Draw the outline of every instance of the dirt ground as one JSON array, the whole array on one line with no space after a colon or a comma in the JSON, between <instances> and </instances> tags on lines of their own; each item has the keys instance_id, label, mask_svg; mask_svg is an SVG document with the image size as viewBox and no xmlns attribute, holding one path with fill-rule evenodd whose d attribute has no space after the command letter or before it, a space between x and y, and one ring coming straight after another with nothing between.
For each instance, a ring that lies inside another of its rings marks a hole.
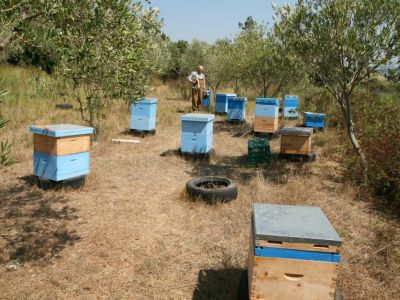
<instances>
[{"instance_id":1,"label":"dirt ground","mask_svg":"<svg viewBox=\"0 0 400 300\"><path fill-rule=\"evenodd\" d=\"M105 142L94 145L91 156L91 173L82 189L43 190L32 184L32 160L30 156L0 174L1 211L0 216L0 299L235 299L240 276L246 265L250 224L251 204L255 202L308 205L320 206L334 225L344 242L339 284L346 299L395 299L400 293L399 268L392 265L399 262L398 248L391 247L391 242L400 238L398 219L378 212L376 207L356 197L355 189L342 183L338 165L324 156L330 151L322 142L330 133L318 133L315 140L319 142L318 162L301 164L274 161L269 169L249 168L246 163L247 137L236 137L251 125L231 126L218 117L214 127L214 156L210 162L186 160L175 154L180 145L179 112L167 115L171 122L160 122L155 136L143 138L140 144L119 144ZM231 203L211 206L188 200L184 193L185 183L191 178L205 175L222 175L237 180L239 187L239 198ZM182 105L174 100L166 100L160 104L160 110ZM277 152L279 140L271 141L273 151ZM132 138L122 132L112 137Z\"/></svg>"}]
</instances>

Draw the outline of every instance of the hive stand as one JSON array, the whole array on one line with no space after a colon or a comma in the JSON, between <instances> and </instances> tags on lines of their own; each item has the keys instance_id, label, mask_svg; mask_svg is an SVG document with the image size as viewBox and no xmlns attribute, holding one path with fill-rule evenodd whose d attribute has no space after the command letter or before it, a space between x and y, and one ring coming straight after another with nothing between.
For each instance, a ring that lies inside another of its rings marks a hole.
<instances>
[{"instance_id":1,"label":"hive stand","mask_svg":"<svg viewBox=\"0 0 400 300\"><path fill-rule=\"evenodd\" d=\"M262 204L254 204L253 209L248 265L248 281L250 300L262 299L297 300L309 299L332 300L335 296L338 266L341 258L340 254L342 241L320 208L314 207Z\"/></svg>"},{"instance_id":2,"label":"hive stand","mask_svg":"<svg viewBox=\"0 0 400 300\"><path fill-rule=\"evenodd\" d=\"M215 109L214 107L215 114L226 114L228 111L228 97L236 97L236 94L230 93L218 93L216 94L215 105Z\"/></svg>"},{"instance_id":3,"label":"hive stand","mask_svg":"<svg viewBox=\"0 0 400 300\"><path fill-rule=\"evenodd\" d=\"M157 99L143 99L131 105L131 116L130 129L132 134L139 136L143 136L148 135L155 134L156 130L157 103L158 103Z\"/></svg>"},{"instance_id":4,"label":"hive stand","mask_svg":"<svg viewBox=\"0 0 400 300\"><path fill-rule=\"evenodd\" d=\"M287 118L298 118L299 99L298 96L292 95L288 95L284 96L284 105L283 109L284 117Z\"/></svg>"},{"instance_id":5,"label":"hive stand","mask_svg":"<svg viewBox=\"0 0 400 300\"><path fill-rule=\"evenodd\" d=\"M80 180L90 172L90 136L93 132L93 128L69 124L59 124L57 125L39 125L30 127L30 131L34 134L33 138L34 142L34 175L42 182L46 181L57 182L76 180Z\"/></svg>"},{"instance_id":6,"label":"hive stand","mask_svg":"<svg viewBox=\"0 0 400 300\"><path fill-rule=\"evenodd\" d=\"M255 107L255 112L254 133L261 133L272 134L278 130L279 122L279 100L276 98L256 98Z\"/></svg>"},{"instance_id":7,"label":"hive stand","mask_svg":"<svg viewBox=\"0 0 400 300\"><path fill-rule=\"evenodd\" d=\"M228 109L227 118L229 122L236 123L241 123L245 122L246 110L247 98L243 97L228 97Z\"/></svg>"},{"instance_id":8,"label":"hive stand","mask_svg":"<svg viewBox=\"0 0 400 300\"><path fill-rule=\"evenodd\" d=\"M303 115L303 122L302 124L303 126L313 128L319 130L323 130L325 126L326 114L316 113L308 112L304 112Z\"/></svg>"},{"instance_id":9,"label":"hive stand","mask_svg":"<svg viewBox=\"0 0 400 300\"><path fill-rule=\"evenodd\" d=\"M279 158L288 160L293 161L314 161L316 158L316 154L312 150L312 140L313 128L294 127L292 128L283 128L278 131L280 135L280 147Z\"/></svg>"},{"instance_id":10,"label":"hive stand","mask_svg":"<svg viewBox=\"0 0 400 300\"><path fill-rule=\"evenodd\" d=\"M213 147L213 128L214 114L192 114L186 114L181 116L182 133L181 134L181 150L182 155L190 157L209 157L210 154Z\"/></svg>"}]
</instances>

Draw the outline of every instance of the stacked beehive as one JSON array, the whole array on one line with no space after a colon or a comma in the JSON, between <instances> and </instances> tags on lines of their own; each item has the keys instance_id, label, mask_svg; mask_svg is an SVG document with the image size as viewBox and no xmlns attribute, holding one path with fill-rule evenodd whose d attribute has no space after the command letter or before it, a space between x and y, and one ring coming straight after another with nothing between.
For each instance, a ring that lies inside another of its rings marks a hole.
<instances>
[{"instance_id":1,"label":"stacked beehive","mask_svg":"<svg viewBox=\"0 0 400 300\"><path fill-rule=\"evenodd\" d=\"M292 95L287 95L285 96L284 97L284 117L287 118L297 118L298 116L299 100L298 96Z\"/></svg>"},{"instance_id":2,"label":"stacked beehive","mask_svg":"<svg viewBox=\"0 0 400 300\"><path fill-rule=\"evenodd\" d=\"M229 121L243 121L245 120L246 108L247 98L241 97L228 97L228 112L227 116Z\"/></svg>"},{"instance_id":3,"label":"stacked beehive","mask_svg":"<svg viewBox=\"0 0 400 300\"><path fill-rule=\"evenodd\" d=\"M338 265L341 257L340 252L342 241L322 211L317 207L309 207L263 204L254 204L253 210L249 257L248 264L249 293L252 300L261 299L297 300L304 299L334 299L336 285Z\"/></svg>"},{"instance_id":4,"label":"stacked beehive","mask_svg":"<svg viewBox=\"0 0 400 300\"><path fill-rule=\"evenodd\" d=\"M271 154L270 147L268 139L254 139L248 141L248 160L249 164L255 166L261 164L266 164L270 162L271 158Z\"/></svg>"},{"instance_id":5,"label":"stacked beehive","mask_svg":"<svg viewBox=\"0 0 400 300\"><path fill-rule=\"evenodd\" d=\"M213 126L214 114L186 114L181 116L182 133L181 134L181 152L185 154L208 154L212 150L213 142Z\"/></svg>"},{"instance_id":6,"label":"stacked beehive","mask_svg":"<svg viewBox=\"0 0 400 300\"><path fill-rule=\"evenodd\" d=\"M220 113L220 114L229 112L228 111L228 98L231 97L235 97L236 95L237 94L229 93L218 93L216 94L215 105L215 113Z\"/></svg>"},{"instance_id":7,"label":"stacked beehive","mask_svg":"<svg viewBox=\"0 0 400 300\"><path fill-rule=\"evenodd\" d=\"M267 133L274 133L278 129L279 107L279 100L275 98L257 98L255 106L255 115L254 132Z\"/></svg>"},{"instance_id":8,"label":"stacked beehive","mask_svg":"<svg viewBox=\"0 0 400 300\"><path fill-rule=\"evenodd\" d=\"M42 179L46 179L56 181L60 181L83 176L89 174L90 168L90 136L93 132L93 128L68 124L31 126L30 130L34 135L34 175Z\"/></svg>"},{"instance_id":9,"label":"stacked beehive","mask_svg":"<svg viewBox=\"0 0 400 300\"><path fill-rule=\"evenodd\" d=\"M326 114L316 113L308 112L304 112L303 115L303 126L315 128L324 128L325 126L325 124Z\"/></svg>"},{"instance_id":10,"label":"stacked beehive","mask_svg":"<svg viewBox=\"0 0 400 300\"><path fill-rule=\"evenodd\" d=\"M131 105L131 118L130 129L134 131L149 133L151 132L155 132L156 128L157 100L158 99L143 99Z\"/></svg>"}]
</instances>

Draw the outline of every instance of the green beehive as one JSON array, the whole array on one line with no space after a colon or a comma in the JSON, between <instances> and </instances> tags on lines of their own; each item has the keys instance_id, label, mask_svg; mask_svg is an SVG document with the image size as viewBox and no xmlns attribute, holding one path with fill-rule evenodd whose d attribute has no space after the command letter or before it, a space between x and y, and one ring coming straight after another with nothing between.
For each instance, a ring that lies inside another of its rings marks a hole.
<instances>
[{"instance_id":1,"label":"green beehive","mask_svg":"<svg viewBox=\"0 0 400 300\"><path fill-rule=\"evenodd\" d=\"M271 155L269 142L267 138L260 138L256 139L250 140L248 142L248 160L249 164L254 165L265 164L269 163L271 159Z\"/></svg>"}]
</instances>

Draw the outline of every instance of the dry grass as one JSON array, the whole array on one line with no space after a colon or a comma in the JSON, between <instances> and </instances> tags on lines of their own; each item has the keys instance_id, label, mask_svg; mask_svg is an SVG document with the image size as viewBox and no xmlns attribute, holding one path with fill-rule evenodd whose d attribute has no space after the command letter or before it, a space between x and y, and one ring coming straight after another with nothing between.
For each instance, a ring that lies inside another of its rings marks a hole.
<instances>
[{"instance_id":1,"label":"dry grass","mask_svg":"<svg viewBox=\"0 0 400 300\"><path fill-rule=\"evenodd\" d=\"M25 120L34 105L29 99L11 105L3 104L2 109L6 112L20 112L18 121L13 121L5 135L15 140L20 163L0 172L0 264L0 299L233 299L237 289L239 278L246 265L250 220L251 204L256 202L320 206L334 225L344 241L339 283L346 299L397 299L400 292L400 253L399 248L400 232L399 219L384 210L358 197L357 189L342 182L339 166L331 156L334 151L330 150L338 141L333 131L316 134L319 157L317 163L299 164L274 161L269 169L248 168L246 164L247 138L234 137L239 132L243 132L250 126L229 126L219 116L215 122L214 137L215 155L209 163L185 160L174 154L180 143L179 111L188 111L189 102L170 100L167 87L160 87L152 92L159 100L157 136L142 139L141 144L111 144L110 137L127 137L125 133L129 119L126 108L116 105L111 113L105 136L92 150L92 169L86 186L79 190L44 191L28 183L32 169L30 136L27 127L30 122L79 121L76 111L57 111L53 109L55 100L49 100L47 107ZM198 202L189 201L184 194L185 183L194 176L219 175L231 177L239 183L239 199L227 204L211 206ZM11 262L20 264L17 269L8 271L5 267ZM277 151L279 141L272 141L272 150Z\"/></svg>"}]
</instances>

